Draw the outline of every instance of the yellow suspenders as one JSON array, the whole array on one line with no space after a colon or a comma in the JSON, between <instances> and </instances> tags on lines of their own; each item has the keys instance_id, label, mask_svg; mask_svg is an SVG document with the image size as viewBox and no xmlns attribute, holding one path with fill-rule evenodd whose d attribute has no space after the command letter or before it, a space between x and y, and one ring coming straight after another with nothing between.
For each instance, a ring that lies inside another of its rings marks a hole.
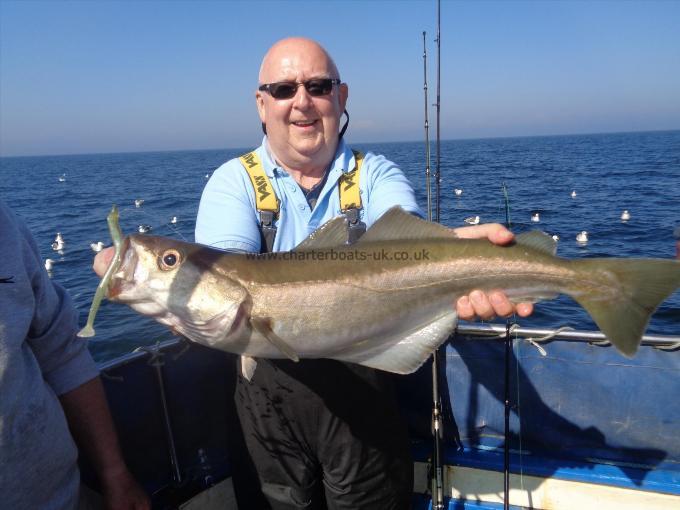
<instances>
[{"instance_id":1,"label":"yellow suspenders","mask_svg":"<svg viewBox=\"0 0 680 510\"><path fill-rule=\"evenodd\" d=\"M239 158L249 177L255 192L256 206L260 219L260 229L262 236L262 251L272 252L276 229L274 222L279 213L280 205L273 188L255 151L251 151ZM354 243L365 231L365 224L359 220L359 211L362 206L359 186L360 172L364 156L358 151L353 151L355 158L355 166L353 170L344 174L339 178L338 183L341 211L347 217L348 229L348 243Z\"/></svg>"},{"instance_id":2,"label":"yellow suspenders","mask_svg":"<svg viewBox=\"0 0 680 510\"><path fill-rule=\"evenodd\" d=\"M364 156L360 151L353 151L355 158L355 166L353 170L343 174L340 178L338 183L339 187L340 203L342 212L344 213L353 208L358 210L362 208L359 183L360 172Z\"/></svg>"},{"instance_id":3,"label":"yellow suspenders","mask_svg":"<svg viewBox=\"0 0 680 510\"><path fill-rule=\"evenodd\" d=\"M269 211L278 216L279 204L271 184L256 153L252 151L239 158L248 174L255 191L256 207L257 211ZM341 209L343 213L351 209L361 209L361 198L359 188L359 178L364 155L358 151L353 151L356 163L353 170L342 175L338 181Z\"/></svg>"},{"instance_id":4,"label":"yellow suspenders","mask_svg":"<svg viewBox=\"0 0 680 510\"><path fill-rule=\"evenodd\" d=\"M274 223L279 214L279 202L271 182L264 171L262 164L256 153L252 151L240 157L241 163L245 169L255 192L255 207L260 216L260 232L262 236L262 251L271 252L274 246L274 239L276 235L276 227ZM338 190L340 194L340 208L347 219L347 235L349 243L354 243L366 230L366 226L359 218L359 211L361 207L361 195L359 191L359 178L364 157L360 151L353 151L355 164L351 172L344 173L338 180Z\"/></svg>"},{"instance_id":5,"label":"yellow suspenders","mask_svg":"<svg viewBox=\"0 0 680 510\"><path fill-rule=\"evenodd\" d=\"M241 162L248 174L255 192L256 204L257 211L269 211L277 215L279 211L279 203L272 186L255 151L253 151L243 155L239 158Z\"/></svg>"}]
</instances>

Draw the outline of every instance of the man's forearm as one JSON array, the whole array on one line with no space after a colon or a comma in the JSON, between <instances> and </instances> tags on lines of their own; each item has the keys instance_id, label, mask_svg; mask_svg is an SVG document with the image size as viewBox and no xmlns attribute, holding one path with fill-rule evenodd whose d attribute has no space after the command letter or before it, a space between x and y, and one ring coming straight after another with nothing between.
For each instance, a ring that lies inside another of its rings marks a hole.
<instances>
[{"instance_id":1,"label":"man's forearm","mask_svg":"<svg viewBox=\"0 0 680 510\"><path fill-rule=\"evenodd\" d=\"M100 378L97 377L60 396L60 400L69 424L73 436L78 446L91 462L102 482L105 483L107 476L113 476L127 469L123 460L113 422Z\"/></svg>"}]
</instances>

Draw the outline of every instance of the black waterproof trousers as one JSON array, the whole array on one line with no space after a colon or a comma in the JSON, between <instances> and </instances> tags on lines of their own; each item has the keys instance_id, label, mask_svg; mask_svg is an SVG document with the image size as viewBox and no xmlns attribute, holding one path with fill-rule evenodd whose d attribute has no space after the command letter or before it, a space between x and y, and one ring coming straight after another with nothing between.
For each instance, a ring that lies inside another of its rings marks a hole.
<instances>
[{"instance_id":1,"label":"black waterproof trousers","mask_svg":"<svg viewBox=\"0 0 680 510\"><path fill-rule=\"evenodd\" d=\"M302 509L405 510L411 507L413 468L407 429L398 409L390 374L357 365L330 360L302 360L297 363L287 360L259 360L253 379L249 382L239 375L236 391L236 404L247 447L256 468L262 489L272 508L277 510Z\"/></svg>"}]
</instances>

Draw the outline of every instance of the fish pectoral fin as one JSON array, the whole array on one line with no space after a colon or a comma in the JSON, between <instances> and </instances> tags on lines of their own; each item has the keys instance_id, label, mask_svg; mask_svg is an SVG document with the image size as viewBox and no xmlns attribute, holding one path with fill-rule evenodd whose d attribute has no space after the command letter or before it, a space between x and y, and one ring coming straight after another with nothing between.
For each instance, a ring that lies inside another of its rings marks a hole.
<instances>
[{"instance_id":1,"label":"fish pectoral fin","mask_svg":"<svg viewBox=\"0 0 680 510\"><path fill-rule=\"evenodd\" d=\"M287 358L298 363L299 359L297 354L285 341L275 334L271 327L271 320L267 318L261 319L255 318L251 318L250 322L253 328L261 334Z\"/></svg>"},{"instance_id":2,"label":"fish pectoral fin","mask_svg":"<svg viewBox=\"0 0 680 510\"><path fill-rule=\"evenodd\" d=\"M257 366L257 362L254 358L247 356L242 355L240 359L241 363L241 373L244 378L250 382L254 374L255 370Z\"/></svg>"}]
</instances>

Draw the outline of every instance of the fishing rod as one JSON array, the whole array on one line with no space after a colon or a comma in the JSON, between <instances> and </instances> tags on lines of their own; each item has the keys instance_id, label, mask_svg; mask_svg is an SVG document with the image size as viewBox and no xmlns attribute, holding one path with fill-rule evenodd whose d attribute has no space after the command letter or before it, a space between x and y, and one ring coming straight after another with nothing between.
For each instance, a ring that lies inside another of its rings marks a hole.
<instances>
[{"instance_id":1,"label":"fishing rod","mask_svg":"<svg viewBox=\"0 0 680 510\"><path fill-rule=\"evenodd\" d=\"M435 182L435 222L440 222L440 186L441 182L440 161L440 81L441 54L440 47L441 38L440 31L440 0L437 0L437 35L436 39L437 47L437 73L436 112L436 159Z\"/></svg>"},{"instance_id":2,"label":"fishing rod","mask_svg":"<svg viewBox=\"0 0 680 510\"><path fill-rule=\"evenodd\" d=\"M439 367L437 349L433 353L432 376L433 404L432 415L432 430L434 439L433 450L433 460L434 474L432 482L432 501L431 506L432 510L444 510L443 485L443 470L441 454L443 435L442 408L439 390ZM440 0L437 0L437 88L436 111L436 160L435 183L435 211L434 222L440 222L440 183L441 179L440 168L440 64L441 60L440 45L440 27L441 23L440 10Z\"/></svg>"},{"instance_id":3,"label":"fishing rod","mask_svg":"<svg viewBox=\"0 0 680 510\"><path fill-rule=\"evenodd\" d=\"M427 64L426 34L423 30L423 54L424 76L424 120L426 160L425 165L426 184L427 206L427 220L432 222L432 207L431 184L430 155L429 127L428 106Z\"/></svg>"},{"instance_id":4,"label":"fishing rod","mask_svg":"<svg viewBox=\"0 0 680 510\"><path fill-rule=\"evenodd\" d=\"M509 197L507 187L505 182L503 180L502 185L502 189L504 197L505 207L505 225L509 230L512 226L510 215Z\"/></svg>"},{"instance_id":5,"label":"fishing rod","mask_svg":"<svg viewBox=\"0 0 680 510\"><path fill-rule=\"evenodd\" d=\"M511 321L509 318L506 322L506 329L504 343L504 445L504 467L503 471L504 491L504 510L509 510L509 499L510 489L509 485L510 471L510 403L510 357L513 347L513 343L511 333ZM511 226L510 217L510 208L508 191L505 182L502 182L502 188L505 204L505 225L508 230Z\"/></svg>"}]
</instances>

